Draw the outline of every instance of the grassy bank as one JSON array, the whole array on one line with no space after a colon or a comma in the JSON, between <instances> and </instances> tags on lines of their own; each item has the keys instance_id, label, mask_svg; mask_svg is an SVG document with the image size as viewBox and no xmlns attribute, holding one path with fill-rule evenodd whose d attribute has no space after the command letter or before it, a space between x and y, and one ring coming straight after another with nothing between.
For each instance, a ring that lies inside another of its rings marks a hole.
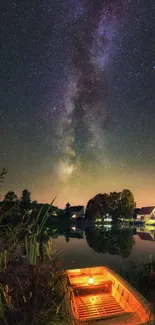
<instances>
[{"instance_id":1,"label":"grassy bank","mask_svg":"<svg viewBox=\"0 0 155 325\"><path fill-rule=\"evenodd\" d=\"M63 273L61 261L57 259L55 254L56 250L51 240L46 237L46 233L44 229L44 224L46 223L47 213L42 215L40 210L39 212L33 221L23 217L23 220L15 226L14 224L9 224L4 226L0 225L0 324L9 325L25 325L29 324L38 325L65 324L66 322L65 318L62 314L63 288Z\"/></svg>"}]
</instances>

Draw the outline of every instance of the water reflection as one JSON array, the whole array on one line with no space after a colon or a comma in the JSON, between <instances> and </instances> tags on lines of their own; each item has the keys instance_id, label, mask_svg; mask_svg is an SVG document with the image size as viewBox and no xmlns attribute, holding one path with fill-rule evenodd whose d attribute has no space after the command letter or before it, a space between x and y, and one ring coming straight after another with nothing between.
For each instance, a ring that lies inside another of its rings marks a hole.
<instances>
[{"instance_id":1,"label":"water reflection","mask_svg":"<svg viewBox=\"0 0 155 325\"><path fill-rule=\"evenodd\" d=\"M150 243L155 241L155 227L148 228L140 227L124 227L126 226L119 227L115 227L111 224L100 224L88 226L76 224L68 224L70 223L62 224L64 223L55 225L46 229L46 234L47 238L51 237L55 239L62 235L65 238L66 244L75 239L83 240L94 252L102 254L117 255L123 258L126 258L130 256L136 243L136 252L137 250L141 251L142 249L146 250L149 244Z\"/></svg>"},{"instance_id":2,"label":"water reflection","mask_svg":"<svg viewBox=\"0 0 155 325\"><path fill-rule=\"evenodd\" d=\"M133 229L129 228L124 228L124 229L113 227L108 228L106 227L94 227L92 228L88 228L85 233L86 235L86 239L89 246L95 250L93 251L100 253L104 253L102 254L108 253L112 255L116 255L114 254L120 255L124 258L129 256L131 254L133 246L135 245L135 241L133 236L134 232Z\"/></svg>"},{"instance_id":3,"label":"water reflection","mask_svg":"<svg viewBox=\"0 0 155 325\"><path fill-rule=\"evenodd\" d=\"M46 229L47 237L57 238L59 236L64 236L66 240L66 242L69 242L71 238L83 239L85 235L84 228L82 225L78 227L77 226L72 224L72 225L68 223L65 224L63 223L59 224L55 225L57 226L51 227Z\"/></svg>"},{"instance_id":4,"label":"water reflection","mask_svg":"<svg viewBox=\"0 0 155 325\"><path fill-rule=\"evenodd\" d=\"M129 256L131 254L133 246L135 245L135 241L133 236L136 232L135 228L120 228L114 227L110 224L105 225L102 224L93 226L86 228L84 226L65 224L60 224L55 227L47 228L47 237L56 238L63 235L65 238L66 242L69 242L71 238L83 239L84 238L86 239L87 243L95 252L104 254L107 253L114 255L120 255L124 258Z\"/></svg>"},{"instance_id":5,"label":"water reflection","mask_svg":"<svg viewBox=\"0 0 155 325\"><path fill-rule=\"evenodd\" d=\"M136 233L139 237L142 240L151 241L155 241L155 227L151 226L147 226L145 229L145 227L141 227L136 229Z\"/></svg>"}]
</instances>

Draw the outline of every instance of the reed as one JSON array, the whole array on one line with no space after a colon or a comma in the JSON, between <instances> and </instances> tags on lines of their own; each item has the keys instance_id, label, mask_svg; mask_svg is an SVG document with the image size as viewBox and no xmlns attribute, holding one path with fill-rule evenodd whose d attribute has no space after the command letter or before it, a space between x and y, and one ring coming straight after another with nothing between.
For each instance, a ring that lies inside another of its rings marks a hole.
<instances>
[{"instance_id":1,"label":"reed","mask_svg":"<svg viewBox=\"0 0 155 325\"><path fill-rule=\"evenodd\" d=\"M40 220L42 214L43 206L40 210L37 215L35 219L29 226L29 232L25 237L25 247L27 255L29 260L29 264L32 265L36 265L37 263L37 257L41 256L40 255L39 253L40 241L43 230L44 227L48 217L48 213L50 209L56 198L55 197L47 209L41 221ZM28 243L28 237L30 240L29 246Z\"/></svg>"},{"instance_id":2,"label":"reed","mask_svg":"<svg viewBox=\"0 0 155 325\"><path fill-rule=\"evenodd\" d=\"M45 226L48 216L49 210L55 199L54 199L44 213L43 208L41 208L34 218L24 216L19 224L9 224L0 228L0 302L0 324L9 324L22 325L31 324L35 325L54 324L61 324L62 316L61 317L62 294L62 272L60 267L61 263L55 256L55 248L51 240L45 240ZM47 267L46 263L51 259ZM17 253L18 249L20 252L19 256Z\"/></svg>"}]
</instances>

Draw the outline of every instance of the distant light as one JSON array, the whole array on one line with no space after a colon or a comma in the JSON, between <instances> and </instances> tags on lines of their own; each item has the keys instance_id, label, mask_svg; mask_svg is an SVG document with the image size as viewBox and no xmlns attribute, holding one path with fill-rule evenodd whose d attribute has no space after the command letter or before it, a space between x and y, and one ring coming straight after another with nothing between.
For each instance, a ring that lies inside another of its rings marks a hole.
<instances>
[{"instance_id":1,"label":"distant light","mask_svg":"<svg viewBox=\"0 0 155 325\"><path fill-rule=\"evenodd\" d=\"M111 222L112 220L112 218L104 218L104 221L108 221Z\"/></svg>"},{"instance_id":2,"label":"distant light","mask_svg":"<svg viewBox=\"0 0 155 325\"><path fill-rule=\"evenodd\" d=\"M100 218L96 218L96 222L101 222L103 220Z\"/></svg>"},{"instance_id":3,"label":"distant light","mask_svg":"<svg viewBox=\"0 0 155 325\"><path fill-rule=\"evenodd\" d=\"M76 227L72 227L71 229L75 231L76 229Z\"/></svg>"},{"instance_id":4,"label":"distant light","mask_svg":"<svg viewBox=\"0 0 155 325\"><path fill-rule=\"evenodd\" d=\"M76 217L75 213L73 216L72 214L72 218L76 218Z\"/></svg>"},{"instance_id":5,"label":"distant light","mask_svg":"<svg viewBox=\"0 0 155 325\"><path fill-rule=\"evenodd\" d=\"M112 228L112 225L110 224L105 224L104 227L108 229L108 228Z\"/></svg>"},{"instance_id":6,"label":"distant light","mask_svg":"<svg viewBox=\"0 0 155 325\"><path fill-rule=\"evenodd\" d=\"M109 215L110 214L106 214L107 218Z\"/></svg>"},{"instance_id":7,"label":"distant light","mask_svg":"<svg viewBox=\"0 0 155 325\"><path fill-rule=\"evenodd\" d=\"M89 277L88 282L90 284L94 284L94 280L93 277Z\"/></svg>"}]
</instances>

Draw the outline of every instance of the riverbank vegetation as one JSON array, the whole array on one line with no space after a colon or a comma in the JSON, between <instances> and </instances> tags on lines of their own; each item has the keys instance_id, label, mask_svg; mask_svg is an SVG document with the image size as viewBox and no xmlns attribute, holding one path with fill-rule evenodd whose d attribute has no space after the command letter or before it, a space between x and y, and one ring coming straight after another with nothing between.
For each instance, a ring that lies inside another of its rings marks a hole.
<instances>
[{"instance_id":1,"label":"riverbank vegetation","mask_svg":"<svg viewBox=\"0 0 155 325\"><path fill-rule=\"evenodd\" d=\"M54 246L52 241L46 236L46 232L44 226L48 216L48 208L44 215L42 215L42 209L34 216L33 220L26 215L23 215L23 219L17 224L10 223L4 226L2 224L3 215L1 215L0 238L0 324L9 325L22 325L31 324L35 325L62 324L66 322L61 313L64 292L63 289L63 270L60 259L57 259L55 253L56 248Z\"/></svg>"}]
</instances>

